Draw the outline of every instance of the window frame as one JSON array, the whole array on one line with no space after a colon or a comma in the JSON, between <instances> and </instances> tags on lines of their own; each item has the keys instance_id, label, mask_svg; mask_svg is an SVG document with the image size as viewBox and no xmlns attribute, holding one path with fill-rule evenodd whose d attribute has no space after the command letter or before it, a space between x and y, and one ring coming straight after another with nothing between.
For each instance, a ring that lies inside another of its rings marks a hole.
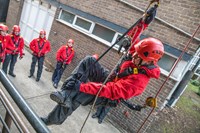
<instances>
[{"instance_id":1,"label":"window frame","mask_svg":"<svg viewBox=\"0 0 200 133\"><path fill-rule=\"evenodd\" d=\"M170 76L170 78L176 81L180 81L183 73L184 73L184 69L186 68L188 64L184 65L186 66L182 66L185 68L181 70L183 71L180 72L181 75L174 76L173 73L177 70L179 70L178 67L176 67ZM174 65L174 63L169 72L161 67L160 68L161 72L163 75L168 76ZM176 59L176 61L175 62L178 60L178 57L167 52L163 53L165 54L172 57ZM180 63L180 62L181 61L177 62ZM184 61L183 59L182 61Z\"/></svg>"},{"instance_id":2,"label":"window frame","mask_svg":"<svg viewBox=\"0 0 200 133\"><path fill-rule=\"evenodd\" d=\"M74 23L76 15L73 13L65 10L61 10L58 16L58 17L60 21L64 22L64 24L68 24L72 25ZM68 14L73 14L74 16L74 18L72 24L62 19L60 19L61 15L63 11L70 13Z\"/></svg>"},{"instance_id":3,"label":"window frame","mask_svg":"<svg viewBox=\"0 0 200 133\"><path fill-rule=\"evenodd\" d=\"M194 73L196 75L200 77L200 74L198 73L197 72L198 69L200 69L200 64L199 64Z\"/></svg>"},{"instance_id":4,"label":"window frame","mask_svg":"<svg viewBox=\"0 0 200 133\"><path fill-rule=\"evenodd\" d=\"M114 40L114 38L117 32L112 29L105 26L101 24L97 23L95 23L95 27L94 25L92 32L90 33L95 36L108 42L111 44L110 47L113 43L112 42L117 40ZM112 31L115 33L113 37L111 42L108 41L92 33L93 32L96 25L98 25Z\"/></svg>"},{"instance_id":5,"label":"window frame","mask_svg":"<svg viewBox=\"0 0 200 133\"><path fill-rule=\"evenodd\" d=\"M91 21L79 16L75 15L75 17L74 21L72 25L74 25L74 27L79 28L79 29L89 33L92 29L92 26L94 22ZM76 25L77 19L78 18L79 18L90 23L91 23L91 25L89 29L90 30L87 30L78 25Z\"/></svg>"}]
</instances>

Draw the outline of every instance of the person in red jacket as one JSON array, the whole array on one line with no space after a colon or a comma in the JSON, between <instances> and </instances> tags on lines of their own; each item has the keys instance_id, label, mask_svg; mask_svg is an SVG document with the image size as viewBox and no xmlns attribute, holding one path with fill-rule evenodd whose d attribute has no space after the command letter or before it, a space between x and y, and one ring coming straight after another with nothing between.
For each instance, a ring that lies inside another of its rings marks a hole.
<instances>
[{"instance_id":1,"label":"person in red jacket","mask_svg":"<svg viewBox=\"0 0 200 133\"><path fill-rule=\"evenodd\" d=\"M58 84L64 71L66 68L66 66L70 64L74 56L74 52L75 53L73 48L74 40L70 39L69 39L66 45L60 47L58 51L57 52L56 56L57 64L53 74L52 77L53 86L56 88L58 87Z\"/></svg>"},{"instance_id":2,"label":"person in red jacket","mask_svg":"<svg viewBox=\"0 0 200 133\"><path fill-rule=\"evenodd\" d=\"M6 25L2 24L0 24L0 65L3 61L4 63L5 55L6 41L6 36L8 29L8 27Z\"/></svg>"},{"instance_id":3,"label":"person in red jacket","mask_svg":"<svg viewBox=\"0 0 200 133\"><path fill-rule=\"evenodd\" d=\"M35 70L35 66L38 61L38 68L36 80L38 82L40 80L42 72L44 60L46 54L51 51L50 43L47 39L46 41L46 31L42 30L41 30L39 34L39 38L33 39L30 43L30 48L32 52L32 62L31 64L30 75L27 77L31 78L33 75Z\"/></svg>"},{"instance_id":4,"label":"person in red jacket","mask_svg":"<svg viewBox=\"0 0 200 133\"><path fill-rule=\"evenodd\" d=\"M6 42L5 51L5 59L3 63L2 69L5 73L6 75L7 73L7 71L8 65L12 56L12 54L15 49L15 47L13 43L10 35L8 34L6 34L5 39L6 39L5 44Z\"/></svg>"},{"instance_id":5,"label":"person in red jacket","mask_svg":"<svg viewBox=\"0 0 200 133\"><path fill-rule=\"evenodd\" d=\"M86 105L91 104L94 100L97 93L102 86L102 89L99 94L95 105L116 106L116 103L122 99L126 100L138 95L142 94L151 78L159 78L160 74L160 69L157 64L158 60L160 60L164 53L164 48L162 42L157 39L153 38L147 38L142 40L133 47L135 47L135 51L132 56L132 60L124 61L120 67L120 70L118 74L109 78L105 85L102 84L108 75L108 71L98 63L94 57L89 56L82 60L72 73L64 83L60 91L50 93L50 98L59 104L51 111L47 117L41 118L46 125L55 124L62 124L67 118L70 115L81 105Z\"/></svg>"},{"instance_id":6,"label":"person in red jacket","mask_svg":"<svg viewBox=\"0 0 200 133\"><path fill-rule=\"evenodd\" d=\"M10 62L9 73L7 73L13 77L17 77L16 76L14 73L14 67L17 61L18 54L19 55L21 56L18 58L22 59L23 55L24 44L24 40L23 37L20 36L20 27L18 25L14 25L12 30L12 34L8 35L11 39L10 43L12 43L9 48L8 46L6 49L6 56L3 66L3 70L4 68L5 72L7 72L7 68L8 68ZM13 47L14 45L14 49Z\"/></svg>"}]
</instances>

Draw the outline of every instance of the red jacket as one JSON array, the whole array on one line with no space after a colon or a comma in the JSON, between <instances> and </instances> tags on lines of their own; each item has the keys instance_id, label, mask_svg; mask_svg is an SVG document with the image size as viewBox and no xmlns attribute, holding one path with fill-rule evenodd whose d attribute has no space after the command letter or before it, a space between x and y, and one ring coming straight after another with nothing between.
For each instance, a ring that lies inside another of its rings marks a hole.
<instances>
[{"instance_id":1,"label":"red jacket","mask_svg":"<svg viewBox=\"0 0 200 133\"><path fill-rule=\"evenodd\" d=\"M18 54L20 54L20 58L23 54L24 45L24 41L23 37L14 35L10 35L11 37L12 43L14 44L15 48L14 52L12 53L13 55Z\"/></svg>"},{"instance_id":2,"label":"red jacket","mask_svg":"<svg viewBox=\"0 0 200 133\"><path fill-rule=\"evenodd\" d=\"M151 77L152 78L159 78L160 74L160 70L159 67L158 67L151 69L146 68L148 67L142 66L141 68L145 69L147 75L138 73L139 74L133 74L129 75L117 80L116 82L107 82L103 87L99 95L99 97L103 97L108 98L112 100L124 99L128 99L134 96L140 95L145 89ZM80 87L80 91L86 93L94 95L96 95L102 84L101 83L89 82L87 83L81 83ZM127 61L122 64L120 72L124 71L124 69L128 67L132 67L132 68L136 67L131 61Z\"/></svg>"},{"instance_id":3,"label":"red jacket","mask_svg":"<svg viewBox=\"0 0 200 133\"><path fill-rule=\"evenodd\" d=\"M6 37L4 37L0 35L0 59L3 60L4 60L5 56L6 40Z\"/></svg>"},{"instance_id":4,"label":"red jacket","mask_svg":"<svg viewBox=\"0 0 200 133\"><path fill-rule=\"evenodd\" d=\"M15 47L14 43L13 43L10 35L7 35L6 38L6 49L5 53L8 54L12 54L14 52L15 48Z\"/></svg>"},{"instance_id":5,"label":"red jacket","mask_svg":"<svg viewBox=\"0 0 200 133\"><path fill-rule=\"evenodd\" d=\"M73 49L73 47L69 47L65 45L63 46L61 46L57 52L56 57L57 61L64 62L67 64L70 64L73 58L75 53Z\"/></svg>"},{"instance_id":6,"label":"red jacket","mask_svg":"<svg viewBox=\"0 0 200 133\"><path fill-rule=\"evenodd\" d=\"M140 38L139 38L141 34L148 26L148 24L146 24L142 21L140 21L138 25L129 31L127 34L131 39L131 47L129 53L131 54L135 52L135 50L134 45L138 43L140 40Z\"/></svg>"},{"instance_id":7,"label":"red jacket","mask_svg":"<svg viewBox=\"0 0 200 133\"><path fill-rule=\"evenodd\" d=\"M32 50L33 54L34 55L39 57L43 56L49 52L50 52L51 48L50 46L50 42L48 40L39 38L35 38L37 39L33 39L30 43L30 49Z\"/></svg>"}]
</instances>

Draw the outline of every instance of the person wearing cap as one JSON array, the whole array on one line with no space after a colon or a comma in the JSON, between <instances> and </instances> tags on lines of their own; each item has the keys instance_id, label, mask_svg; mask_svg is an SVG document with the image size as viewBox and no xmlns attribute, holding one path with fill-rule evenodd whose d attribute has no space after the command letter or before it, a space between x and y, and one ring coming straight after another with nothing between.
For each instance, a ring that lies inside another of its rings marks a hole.
<instances>
[{"instance_id":1,"label":"person wearing cap","mask_svg":"<svg viewBox=\"0 0 200 133\"><path fill-rule=\"evenodd\" d=\"M31 64L30 75L27 77L31 78L34 74L36 64L38 61L38 68L37 72L36 81L37 82L40 80L43 68L44 58L45 60L45 55L51 50L50 43L46 38L46 32L45 30L41 30L39 34L39 38L37 38L33 39L30 43L30 47L29 45L31 52L32 50L32 62Z\"/></svg>"},{"instance_id":2,"label":"person wearing cap","mask_svg":"<svg viewBox=\"0 0 200 133\"><path fill-rule=\"evenodd\" d=\"M154 78L158 79L160 75L160 69L157 63L162 57L164 53L164 48L162 42L157 39L153 38L147 38L138 42L134 47L135 51L132 55L132 60L125 60L120 66L120 70L118 74L114 77L109 79L105 84L102 84L107 77L109 72L103 66L98 63L94 57L88 56L82 60L79 64L71 74L66 80L62 86L61 91L53 92L50 94L50 98L57 103L53 110L49 113L47 117L43 117L41 118L46 125L57 124L61 124L81 105L85 106L93 103L96 95L99 92L97 100L94 105L100 106L98 105L105 106L116 107L118 102L122 100L127 100L131 98L142 94L147 86L150 79ZM99 91L100 87L101 89L100 93Z\"/></svg>"},{"instance_id":3,"label":"person wearing cap","mask_svg":"<svg viewBox=\"0 0 200 133\"><path fill-rule=\"evenodd\" d=\"M10 36L12 45L10 45L15 47L13 48L7 47L6 50L6 54L7 52L5 60L3 64L3 69L6 73L7 71L8 65L9 67L9 73L7 73L13 77L16 77L16 74L14 74L14 67L17 61L18 56L19 54L19 58L22 59L23 57L24 41L23 37L20 36L20 27L18 25L14 25L12 29L12 33L9 35L7 36Z\"/></svg>"},{"instance_id":4,"label":"person wearing cap","mask_svg":"<svg viewBox=\"0 0 200 133\"><path fill-rule=\"evenodd\" d=\"M56 67L52 76L52 80L54 88L57 88L58 86L58 84L61 78L63 73L66 68L66 66L70 64L73 58L75 53L73 48L74 42L74 40L70 39L69 39L66 45L61 46L58 50L56 54L56 58L57 62Z\"/></svg>"}]
</instances>

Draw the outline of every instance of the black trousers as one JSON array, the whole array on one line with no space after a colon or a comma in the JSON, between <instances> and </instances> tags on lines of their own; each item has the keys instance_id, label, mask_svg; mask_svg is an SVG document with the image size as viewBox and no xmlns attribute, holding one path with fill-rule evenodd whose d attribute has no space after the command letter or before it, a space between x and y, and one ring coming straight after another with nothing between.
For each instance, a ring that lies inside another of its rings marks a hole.
<instances>
[{"instance_id":1,"label":"black trousers","mask_svg":"<svg viewBox=\"0 0 200 133\"><path fill-rule=\"evenodd\" d=\"M72 106L69 108L67 108L58 104L49 114L47 117L46 116L48 122L46 123L47 125L56 124L62 124L67 118L69 116L81 105L85 106L89 104L92 104L95 98L95 95L92 95L80 92L78 87L70 90L66 88L65 87L68 82L70 79L71 78L76 78L80 80L82 82L87 82L88 80L94 82L103 82L106 78L108 75L108 70L102 67L98 62L94 64L94 63L96 60L96 59L90 56L88 56L82 60L72 73L70 77L64 82L61 92L63 97L70 97L72 102ZM96 105L102 105L100 106L107 104L108 99L104 98L98 98Z\"/></svg>"},{"instance_id":2,"label":"black trousers","mask_svg":"<svg viewBox=\"0 0 200 133\"><path fill-rule=\"evenodd\" d=\"M104 106L101 106L97 107L97 110L95 114L96 114L99 120L103 121L103 120L106 116L108 112L109 112L111 108L109 107Z\"/></svg>"},{"instance_id":3,"label":"black trousers","mask_svg":"<svg viewBox=\"0 0 200 133\"><path fill-rule=\"evenodd\" d=\"M9 66L9 73L13 74L14 70L14 67L17 61L18 55L18 54L13 55L11 54L6 54L2 69L3 69L3 71L7 74L8 65ZM9 65L10 64L10 67Z\"/></svg>"},{"instance_id":4,"label":"black trousers","mask_svg":"<svg viewBox=\"0 0 200 133\"><path fill-rule=\"evenodd\" d=\"M62 63L64 62L60 62L58 61L56 65L56 67L52 76L52 82L58 85L59 82L61 78L64 71L65 70L67 65L65 64Z\"/></svg>"},{"instance_id":5,"label":"black trousers","mask_svg":"<svg viewBox=\"0 0 200 133\"><path fill-rule=\"evenodd\" d=\"M38 57L34 55L32 57L31 69L30 70L30 75L33 75L35 71L35 67L37 62L38 62L37 78L40 79L42 73L44 60L44 56Z\"/></svg>"}]
</instances>

